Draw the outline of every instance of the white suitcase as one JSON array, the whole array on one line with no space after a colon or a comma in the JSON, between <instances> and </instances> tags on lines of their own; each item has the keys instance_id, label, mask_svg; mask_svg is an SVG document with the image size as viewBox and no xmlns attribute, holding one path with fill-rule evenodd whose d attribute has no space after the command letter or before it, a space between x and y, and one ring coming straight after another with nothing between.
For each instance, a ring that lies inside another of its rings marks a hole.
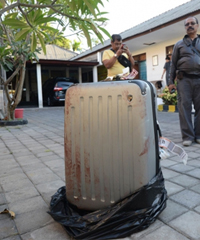
<instances>
[{"instance_id":1,"label":"white suitcase","mask_svg":"<svg viewBox=\"0 0 200 240\"><path fill-rule=\"evenodd\" d=\"M156 174L159 168L159 162L158 143L155 96L155 90L151 83L141 80L129 80L127 81L121 81L90 83L79 84L71 87L67 90L65 104L65 128L64 132L65 144L66 193L68 201L75 205L80 209L95 210L110 206L133 193L138 189L148 183Z\"/></svg>"}]
</instances>

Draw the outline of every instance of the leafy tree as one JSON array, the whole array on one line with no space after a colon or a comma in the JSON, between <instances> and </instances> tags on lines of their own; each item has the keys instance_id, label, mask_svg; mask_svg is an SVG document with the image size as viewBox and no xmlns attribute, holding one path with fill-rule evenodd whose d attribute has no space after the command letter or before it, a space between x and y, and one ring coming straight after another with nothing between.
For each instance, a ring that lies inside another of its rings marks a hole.
<instances>
[{"instance_id":1,"label":"leafy tree","mask_svg":"<svg viewBox=\"0 0 200 240\"><path fill-rule=\"evenodd\" d=\"M80 51L81 49L81 42L75 41L77 40L73 40L72 45L72 50L75 51Z\"/></svg>"},{"instance_id":2,"label":"leafy tree","mask_svg":"<svg viewBox=\"0 0 200 240\"><path fill-rule=\"evenodd\" d=\"M92 46L91 34L95 34L100 41L103 42L103 33L110 37L108 32L102 27L103 23L108 20L104 16L105 12L99 12L99 5L103 6L103 2L100 0L16 0L0 0L0 59L1 69L13 71L11 75L7 80L4 73L0 77L6 97L6 105L5 119L14 119L14 110L21 100L23 84L24 84L26 61L29 60L38 60L37 53L42 49L45 54L46 52L45 44L53 41L51 36L55 36L59 39L62 35L61 33L67 29L75 32L79 34L83 34L87 40L88 46ZM14 90L12 94L8 92L10 83L14 86ZM51 25L57 25L57 28Z\"/></svg>"}]
</instances>

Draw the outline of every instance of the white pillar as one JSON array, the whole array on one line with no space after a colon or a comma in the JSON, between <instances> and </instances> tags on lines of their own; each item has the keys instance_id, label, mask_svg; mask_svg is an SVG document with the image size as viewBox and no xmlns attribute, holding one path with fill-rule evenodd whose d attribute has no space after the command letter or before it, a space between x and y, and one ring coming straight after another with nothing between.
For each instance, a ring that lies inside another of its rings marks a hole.
<instances>
[{"instance_id":1,"label":"white pillar","mask_svg":"<svg viewBox=\"0 0 200 240\"><path fill-rule=\"evenodd\" d=\"M79 80L79 83L82 83L82 71L81 67L78 68L78 72L79 78L78 76Z\"/></svg>"},{"instance_id":2,"label":"white pillar","mask_svg":"<svg viewBox=\"0 0 200 240\"><path fill-rule=\"evenodd\" d=\"M94 66L93 69L93 82L98 82L98 77L97 66Z\"/></svg>"},{"instance_id":3,"label":"white pillar","mask_svg":"<svg viewBox=\"0 0 200 240\"><path fill-rule=\"evenodd\" d=\"M42 84L41 69L41 65L39 64L36 65L37 78L37 82L38 96L38 102L39 108L43 108L43 103L42 88Z\"/></svg>"}]
</instances>

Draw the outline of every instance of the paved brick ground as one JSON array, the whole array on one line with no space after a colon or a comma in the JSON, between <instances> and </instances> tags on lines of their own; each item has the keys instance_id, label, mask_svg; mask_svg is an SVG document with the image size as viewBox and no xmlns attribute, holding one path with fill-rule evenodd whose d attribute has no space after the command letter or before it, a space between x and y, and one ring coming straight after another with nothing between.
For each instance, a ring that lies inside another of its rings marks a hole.
<instances>
[{"instance_id":1,"label":"paved brick ground","mask_svg":"<svg viewBox=\"0 0 200 240\"><path fill-rule=\"evenodd\" d=\"M47 213L51 196L56 192L58 188L65 185L64 170L64 145L63 141L64 131L64 107L51 107L53 108L35 109L24 109L24 117L28 119L28 125L0 127L0 212L6 208L13 210L16 214L16 218L13 220L7 215L0 215L0 239L9 240L64 240L70 238L61 226L52 219ZM200 239L200 145L196 144L192 144L192 146L185 148L189 157L187 166L180 162L177 156L172 155L166 160L161 161L162 170L165 178L165 182L168 193L167 207L154 223L146 230L126 238L126 240L175 240ZM181 146L181 138L178 117L177 113L158 112L158 117L163 135Z\"/></svg>"}]
</instances>

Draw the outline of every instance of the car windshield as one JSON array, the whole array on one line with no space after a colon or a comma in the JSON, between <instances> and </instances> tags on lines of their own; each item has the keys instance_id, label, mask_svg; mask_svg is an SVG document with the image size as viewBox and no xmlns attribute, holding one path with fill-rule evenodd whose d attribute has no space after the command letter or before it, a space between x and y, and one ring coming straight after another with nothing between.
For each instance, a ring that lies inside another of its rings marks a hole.
<instances>
[{"instance_id":1,"label":"car windshield","mask_svg":"<svg viewBox=\"0 0 200 240\"><path fill-rule=\"evenodd\" d=\"M68 82L63 82L65 81L61 82L57 82L56 87L67 87L72 85L74 83Z\"/></svg>"}]
</instances>

